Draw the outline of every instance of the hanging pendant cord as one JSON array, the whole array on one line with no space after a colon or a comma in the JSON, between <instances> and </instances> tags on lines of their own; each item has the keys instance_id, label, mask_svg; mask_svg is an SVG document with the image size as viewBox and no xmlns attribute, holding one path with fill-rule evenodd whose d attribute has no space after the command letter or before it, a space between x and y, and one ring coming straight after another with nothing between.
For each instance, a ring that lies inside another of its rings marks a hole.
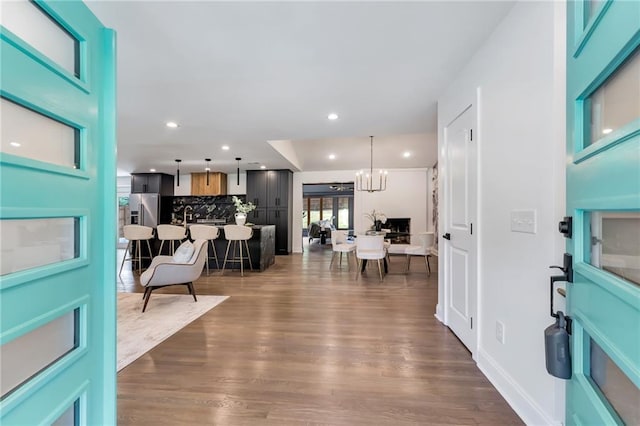
<instances>
[{"instance_id":1,"label":"hanging pendant cord","mask_svg":"<svg viewBox=\"0 0 640 426\"><path fill-rule=\"evenodd\" d=\"M373 136L370 136L371 139L370 142L371 160L370 158L370 174L371 180L373 177L372 169L373 157Z\"/></svg>"}]
</instances>

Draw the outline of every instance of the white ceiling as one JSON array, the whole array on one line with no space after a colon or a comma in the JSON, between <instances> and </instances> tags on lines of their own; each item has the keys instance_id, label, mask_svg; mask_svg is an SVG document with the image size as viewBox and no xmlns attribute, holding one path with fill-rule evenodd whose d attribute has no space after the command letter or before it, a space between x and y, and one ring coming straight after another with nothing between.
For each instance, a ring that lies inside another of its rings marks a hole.
<instances>
[{"instance_id":1,"label":"white ceiling","mask_svg":"<svg viewBox=\"0 0 640 426\"><path fill-rule=\"evenodd\" d=\"M436 160L436 99L513 5L513 1L347 2L201 2L88 1L88 5L106 26L116 29L118 36L118 174L155 170L174 173L176 157L182 159L181 171L202 171L205 157L212 157L212 169L232 173L236 167L235 157L242 157L241 168L287 168L307 170L339 170L363 168L369 166L369 135L374 135L374 167L396 168L432 166ZM178 130L164 127L169 119L180 123ZM331 111L340 115L337 121L326 120ZM268 141L274 141L287 158L280 154ZM220 150L225 143L232 148L227 152ZM405 150L413 154L407 159L401 156ZM337 156L333 161L326 156L331 152Z\"/></svg>"}]
</instances>

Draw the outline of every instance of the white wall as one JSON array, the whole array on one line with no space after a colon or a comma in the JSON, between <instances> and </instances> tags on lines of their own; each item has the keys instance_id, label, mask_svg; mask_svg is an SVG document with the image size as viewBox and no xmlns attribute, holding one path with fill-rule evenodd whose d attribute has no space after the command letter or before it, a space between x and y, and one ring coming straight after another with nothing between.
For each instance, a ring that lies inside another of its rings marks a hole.
<instances>
[{"instance_id":1,"label":"white wall","mask_svg":"<svg viewBox=\"0 0 640 426\"><path fill-rule=\"evenodd\" d=\"M187 196L191 194L191 177L190 173L181 173L180 178L180 186L177 186L177 179L174 174L174 196Z\"/></svg>"},{"instance_id":2,"label":"white wall","mask_svg":"<svg viewBox=\"0 0 640 426\"><path fill-rule=\"evenodd\" d=\"M517 2L509 14L441 97L438 108L440 165L444 165L443 148L443 127L457 116L480 88L478 115L479 188L478 225L479 272L478 347L474 356L480 368L527 424L551 424L563 421L564 383L548 375L545 369L543 331L553 320L549 315L549 265L560 263L564 242L556 229L564 211L564 88L565 4L561 2ZM537 213L537 234L510 232L510 211L519 209L534 209ZM446 168L440 167L440 234L444 233L445 204L443 195ZM499 343L495 336L496 320L505 324L505 344ZM444 282L440 276L438 317L442 318ZM441 254L439 270L445 270Z\"/></svg>"},{"instance_id":3,"label":"white wall","mask_svg":"<svg viewBox=\"0 0 640 426\"><path fill-rule=\"evenodd\" d=\"M240 178L239 185L237 185L237 173L232 173L227 175L227 195L246 195L246 172L241 170L240 174Z\"/></svg>"},{"instance_id":4,"label":"white wall","mask_svg":"<svg viewBox=\"0 0 640 426\"><path fill-rule=\"evenodd\" d=\"M118 176L117 179L117 195L120 196L127 196L130 194L131 190L131 176Z\"/></svg>"},{"instance_id":5,"label":"white wall","mask_svg":"<svg viewBox=\"0 0 640 426\"><path fill-rule=\"evenodd\" d=\"M411 218L411 232L419 232L427 230L427 203L430 196L427 192L427 169L396 169L389 170L387 190L377 193L355 192L354 197L354 228L356 232L363 232L371 226L371 222L362 215L374 209L385 213L387 217L400 218L407 217ZM302 252L302 184L342 182L353 181L357 170L349 170L345 171L307 172L293 173L293 252Z\"/></svg>"}]
</instances>

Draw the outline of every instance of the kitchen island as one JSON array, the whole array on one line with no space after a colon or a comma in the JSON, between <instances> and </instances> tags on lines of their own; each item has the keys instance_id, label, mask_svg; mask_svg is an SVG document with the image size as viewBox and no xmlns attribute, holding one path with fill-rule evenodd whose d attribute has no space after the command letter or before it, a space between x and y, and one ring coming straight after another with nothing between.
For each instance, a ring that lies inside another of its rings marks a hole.
<instances>
[{"instance_id":1,"label":"kitchen island","mask_svg":"<svg viewBox=\"0 0 640 426\"><path fill-rule=\"evenodd\" d=\"M254 271L264 271L270 266L275 263L275 225L252 225L253 234L250 240L248 241L249 253ZM214 241L220 269L222 268L228 241L225 238L223 226L218 226L220 233L219 237ZM216 269L216 262L212 257L209 261L209 269ZM239 263L231 263L227 262L227 269L235 268L239 269ZM245 259L244 266L245 270L249 270L249 262ZM209 256L214 256L211 247L209 243ZM229 258L232 257L231 249L233 248L233 243L230 249Z\"/></svg>"}]
</instances>

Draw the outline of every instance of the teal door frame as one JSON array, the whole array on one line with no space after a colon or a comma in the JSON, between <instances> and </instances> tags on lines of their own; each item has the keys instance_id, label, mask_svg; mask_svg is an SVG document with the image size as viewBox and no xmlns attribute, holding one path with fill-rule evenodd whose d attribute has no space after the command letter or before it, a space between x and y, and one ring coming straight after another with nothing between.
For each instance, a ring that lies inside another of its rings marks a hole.
<instances>
[{"instance_id":1,"label":"teal door frame","mask_svg":"<svg viewBox=\"0 0 640 426\"><path fill-rule=\"evenodd\" d=\"M74 41L76 70L70 71L5 27L0 25L0 91L3 101L74 129L75 138L70 145L75 147L76 164L72 167L53 163L46 159L34 159L4 148L9 145L4 140L0 154L0 222L5 230L42 219L65 218L72 221L74 246L71 258L5 272L0 278L0 352L20 345L22 340L68 314L73 314L73 347L4 393L0 401L0 423L8 425L50 424L70 412L64 423L101 425L116 424L116 241L115 32L105 28L81 1L35 1L23 4L42 13ZM5 241L2 251L4 259L33 256L40 252L36 240ZM4 359L1 371L22 369L20 359L12 365ZM29 344L30 350L48 353L50 346L39 347L37 340ZM42 136L37 140L26 140L31 144L47 144L47 138ZM19 357L26 360L31 354L25 350Z\"/></svg>"},{"instance_id":2,"label":"teal door frame","mask_svg":"<svg viewBox=\"0 0 640 426\"><path fill-rule=\"evenodd\" d=\"M640 388L640 286L592 265L591 257L592 233L591 212L640 212L640 104L633 121L606 134L597 135L592 144L590 96L640 47L640 1L606 1L601 3L579 0L568 2L567 25L567 215L574 218L573 237L567 244L567 251L573 255L574 281L567 285L567 310L573 321L571 341L571 354L573 358L572 378L567 383L566 408L566 423L570 425L591 424L597 425L622 424L623 420L595 380L591 371L592 344L599 347L635 388Z\"/></svg>"}]
</instances>

